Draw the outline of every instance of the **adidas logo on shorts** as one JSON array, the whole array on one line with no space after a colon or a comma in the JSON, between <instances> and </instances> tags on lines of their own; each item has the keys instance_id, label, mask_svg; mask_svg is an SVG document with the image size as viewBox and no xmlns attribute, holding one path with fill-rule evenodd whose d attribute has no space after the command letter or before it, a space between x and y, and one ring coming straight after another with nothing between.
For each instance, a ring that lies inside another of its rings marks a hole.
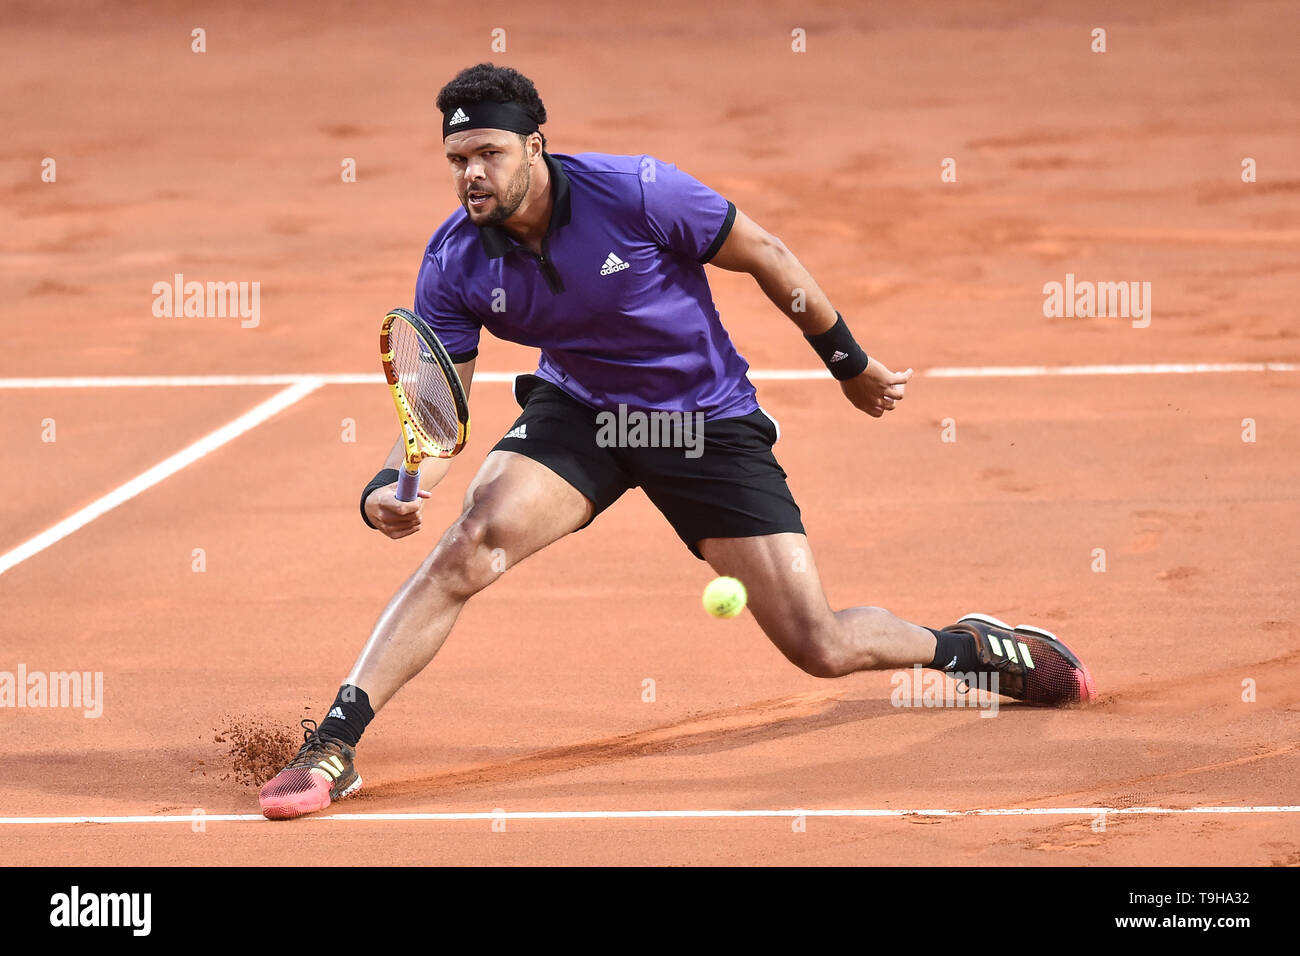
<instances>
[{"instance_id":1,"label":"adidas logo on shorts","mask_svg":"<svg viewBox=\"0 0 1300 956\"><path fill-rule=\"evenodd\" d=\"M630 264L622 260L612 252L608 254L599 274L605 276L630 268Z\"/></svg>"},{"instance_id":2,"label":"adidas logo on shorts","mask_svg":"<svg viewBox=\"0 0 1300 956\"><path fill-rule=\"evenodd\" d=\"M514 427L503 437L507 439L511 438L526 439L526 423Z\"/></svg>"}]
</instances>

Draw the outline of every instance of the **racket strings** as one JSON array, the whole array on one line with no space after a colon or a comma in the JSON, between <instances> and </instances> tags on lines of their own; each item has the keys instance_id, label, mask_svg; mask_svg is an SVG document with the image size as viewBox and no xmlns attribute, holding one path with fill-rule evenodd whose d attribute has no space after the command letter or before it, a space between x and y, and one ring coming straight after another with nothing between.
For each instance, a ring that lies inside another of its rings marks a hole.
<instances>
[{"instance_id":1,"label":"racket strings","mask_svg":"<svg viewBox=\"0 0 1300 956\"><path fill-rule=\"evenodd\" d=\"M451 451L458 443L460 421L452 391L442 367L415 330L405 322L395 321L391 327L392 364L411 410L414 423L425 432L435 446L444 451Z\"/></svg>"}]
</instances>

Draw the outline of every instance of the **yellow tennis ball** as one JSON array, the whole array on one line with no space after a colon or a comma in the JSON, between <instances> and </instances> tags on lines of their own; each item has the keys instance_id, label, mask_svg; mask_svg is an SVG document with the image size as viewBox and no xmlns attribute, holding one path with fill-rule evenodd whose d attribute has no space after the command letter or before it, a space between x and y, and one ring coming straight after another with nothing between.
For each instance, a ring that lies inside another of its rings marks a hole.
<instances>
[{"instance_id":1,"label":"yellow tennis ball","mask_svg":"<svg viewBox=\"0 0 1300 956\"><path fill-rule=\"evenodd\" d=\"M747 602L747 594L744 585L737 578L724 576L716 578L707 585L703 594L703 606L710 615L720 618L734 618L744 610Z\"/></svg>"}]
</instances>

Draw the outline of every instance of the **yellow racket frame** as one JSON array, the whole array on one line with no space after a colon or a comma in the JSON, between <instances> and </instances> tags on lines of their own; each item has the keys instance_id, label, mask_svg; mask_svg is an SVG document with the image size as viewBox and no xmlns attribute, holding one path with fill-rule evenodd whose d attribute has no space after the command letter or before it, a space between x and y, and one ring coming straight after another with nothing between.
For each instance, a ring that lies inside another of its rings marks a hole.
<instances>
[{"instance_id":1,"label":"yellow racket frame","mask_svg":"<svg viewBox=\"0 0 1300 956\"><path fill-rule=\"evenodd\" d=\"M427 458L451 458L460 452L468 441L470 424L467 397L455 366L445 348L425 322L407 309L393 309L386 314L381 325L380 342L380 357L402 430L406 469L409 475L417 475L421 461ZM420 424L412 409L398 375L392 364L394 350L391 333L394 323L399 321L406 322L423 341L444 375L456 406L458 419L457 439L452 449L441 447Z\"/></svg>"}]
</instances>

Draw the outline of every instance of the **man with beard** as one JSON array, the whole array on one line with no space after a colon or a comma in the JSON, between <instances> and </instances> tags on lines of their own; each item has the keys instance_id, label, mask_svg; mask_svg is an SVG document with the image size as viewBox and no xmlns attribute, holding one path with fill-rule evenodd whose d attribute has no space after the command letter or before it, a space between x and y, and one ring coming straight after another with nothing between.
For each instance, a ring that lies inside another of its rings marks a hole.
<instances>
[{"instance_id":1,"label":"man with beard","mask_svg":"<svg viewBox=\"0 0 1300 956\"><path fill-rule=\"evenodd\" d=\"M446 157L461 206L432 236L417 281L415 309L445 344L467 389L472 381L481 331L540 350L539 368L514 383L521 416L487 456L467 492L462 513L391 600L321 724L305 721L304 745L292 762L261 789L263 814L284 819L319 810L360 788L354 749L373 715L434 658L467 600L502 575L501 555L512 565L588 523L630 488L640 486L694 555L747 586L754 619L784 656L811 675L833 678L864 670L927 667L980 678L979 685L1025 701L1056 706L1094 697L1092 678L1076 656L1050 633L974 614L940 630L909 623L878 607L829 608L785 473L771 452L780 428L762 409L712 300L704 263L749 274L803 335L855 407L876 419L898 407L909 378L865 354L814 279L787 248L719 194L653 156L550 155L540 128L547 114L532 82L514 70L482 63L459 74L439 93ZM403 446L399 438L381 471L361 493L365 523L396 540L421 530L423 504L452 461L426 460L418 499L401 503L395 493ZM639 413L703 417L703 454L687 456L678 444L602 440L601 415Z\"/></svg>"}]
</instances>

